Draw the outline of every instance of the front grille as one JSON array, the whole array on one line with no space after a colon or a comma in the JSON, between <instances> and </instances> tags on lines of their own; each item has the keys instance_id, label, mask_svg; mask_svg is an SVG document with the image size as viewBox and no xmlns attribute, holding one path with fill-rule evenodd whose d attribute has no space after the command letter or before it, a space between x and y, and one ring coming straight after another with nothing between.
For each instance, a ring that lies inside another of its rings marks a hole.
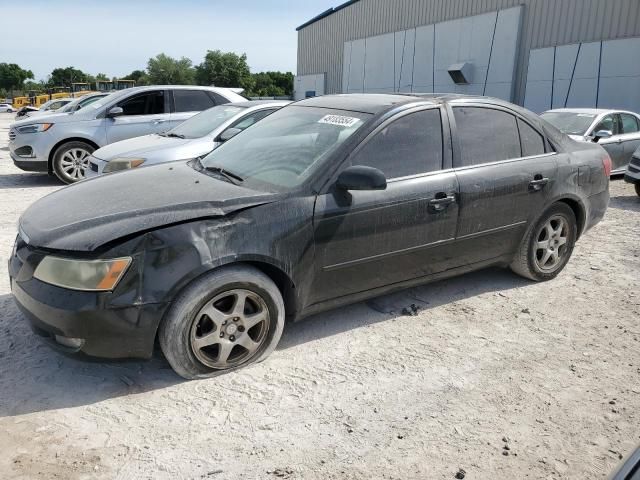
<instances>
[{"instance_id":1,"label":"front grille","mask_svg":"<svg viewBox=\"0 0 640 480\"><path fill-rule=\"evenodd\" d=\"M15 130L10 130L9 133L9 140L11 141L15 140L16 136L16 134Z\"/></svg>"},{"instance_id":2,"label":"front grille","mask_svg":"<svg viewBox=\"0 0 640 480\"><path fill-rule=\"evenodd\" d=\"M640 168L636 167L631 164L628 167L629 171L635 173L640 173Z\"/></svg>"}]
</instances>

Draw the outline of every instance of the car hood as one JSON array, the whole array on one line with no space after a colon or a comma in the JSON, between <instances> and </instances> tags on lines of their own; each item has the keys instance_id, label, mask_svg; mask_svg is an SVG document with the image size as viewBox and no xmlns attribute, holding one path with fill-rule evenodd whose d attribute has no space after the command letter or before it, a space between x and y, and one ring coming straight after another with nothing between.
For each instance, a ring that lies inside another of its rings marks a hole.
<instances>
[{"instance_id":1,"label":"car hood","mask_svg":"<svg viewBox=\"0 0 640 480\"><path fill-rule=\"evenodd\" d=\"M92 251L108 243L130 235L200 218L222 217L239 210L275 201L279 195L252 190L204 174L192 168L186 161L165 164L98 177L63 188L37 201L28 208L20 218L20 233L24 241L33 246L58 250L79 251Z\"/></svg>"},{"instance_id":2,"label":"car hood","mask_svg":"<svg viewBox=\"0 0 640 480\"><path fill-rule=\"evenodd\" d=\"M51 123L55 124L66 123L89 120L95 118L95 115L73 113L63 112L65 113L60 113L50 112L52 113L40 114L33 116L28 116L15 122L10 126L17 127L34 123Z\"/></svg>"},{"instance_id":3,"label":"car hood","mask_svg":"<svg viewBox=\"0 0 640 480\"><path fill-rule=\"evenodd\" d=\"M166 161L190 159L210 152L215 146L212 138L206 137L195 139L183 139L152 134L125 140L107 145L93 152L93 157L106 161L124 157L129 158L144 158L148 161L146 165L155 161Z\"/></svg>"}]
</instances>

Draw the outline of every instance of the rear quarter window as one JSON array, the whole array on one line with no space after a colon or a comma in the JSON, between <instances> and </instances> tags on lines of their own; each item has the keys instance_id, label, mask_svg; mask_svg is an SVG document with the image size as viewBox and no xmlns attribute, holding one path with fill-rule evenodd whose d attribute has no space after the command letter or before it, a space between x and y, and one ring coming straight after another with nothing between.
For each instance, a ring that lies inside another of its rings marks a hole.
<instances>
[{"instance_id":1,"label":"rear quarter window","mask_svg":"<svg viewBox=\"0 0 640 480\"><path fill-rule=\"evenodd\" d=\"M520 135L522 150L522 157L541 155L545 153L545 144L544 137L536 130L527 123L519 119L517 121Z\"/></svg>"}]
</instances>

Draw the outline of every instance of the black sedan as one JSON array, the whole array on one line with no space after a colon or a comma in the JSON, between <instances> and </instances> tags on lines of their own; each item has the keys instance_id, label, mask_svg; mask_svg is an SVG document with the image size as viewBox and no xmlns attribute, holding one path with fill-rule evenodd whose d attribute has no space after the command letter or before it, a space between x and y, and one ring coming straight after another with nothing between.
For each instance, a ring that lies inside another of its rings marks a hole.
<instances>
[{"instance_id":1,"label":"black sedan","mask_svg":"<svg viewBox=\"0 0 640 480\"><path fill-rule=\"evenodd\" d=\"M603 217L609 201L608 181L612 161L597 144L575 142L533 114L512 104L482 97L398 95L331 95L305 100L281 109L204 157L185 162L175 162L89 180L58 191L36 202L21 217L15 248L9 266L13 295L36 332L64 351L109 358L151 357L156 339L176 373L186 378L206 377L264 359L276 347L286 319L293 321L323 310L411 286L494 265L510 266L513 271L534 281L553 279L567 264L577 239Z\"/></svg>"}]
</instances>

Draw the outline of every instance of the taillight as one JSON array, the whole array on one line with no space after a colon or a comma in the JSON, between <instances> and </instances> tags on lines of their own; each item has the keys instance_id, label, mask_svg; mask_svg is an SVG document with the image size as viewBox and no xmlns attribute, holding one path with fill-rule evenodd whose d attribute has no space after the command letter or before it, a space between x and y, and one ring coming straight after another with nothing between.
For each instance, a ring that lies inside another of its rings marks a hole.
<instances>
[{"instance_id":1,"label":"taillight","mask_svg":"<svg viewBox=\"0 0 640 480\"><path fill-rule=\"evenodd\" d=\"M606 177L609 177L611 173L612 167L612 163L611 159L609 155L605 155L602 159L604 170Z\"/></svg>"}]
</instances>

